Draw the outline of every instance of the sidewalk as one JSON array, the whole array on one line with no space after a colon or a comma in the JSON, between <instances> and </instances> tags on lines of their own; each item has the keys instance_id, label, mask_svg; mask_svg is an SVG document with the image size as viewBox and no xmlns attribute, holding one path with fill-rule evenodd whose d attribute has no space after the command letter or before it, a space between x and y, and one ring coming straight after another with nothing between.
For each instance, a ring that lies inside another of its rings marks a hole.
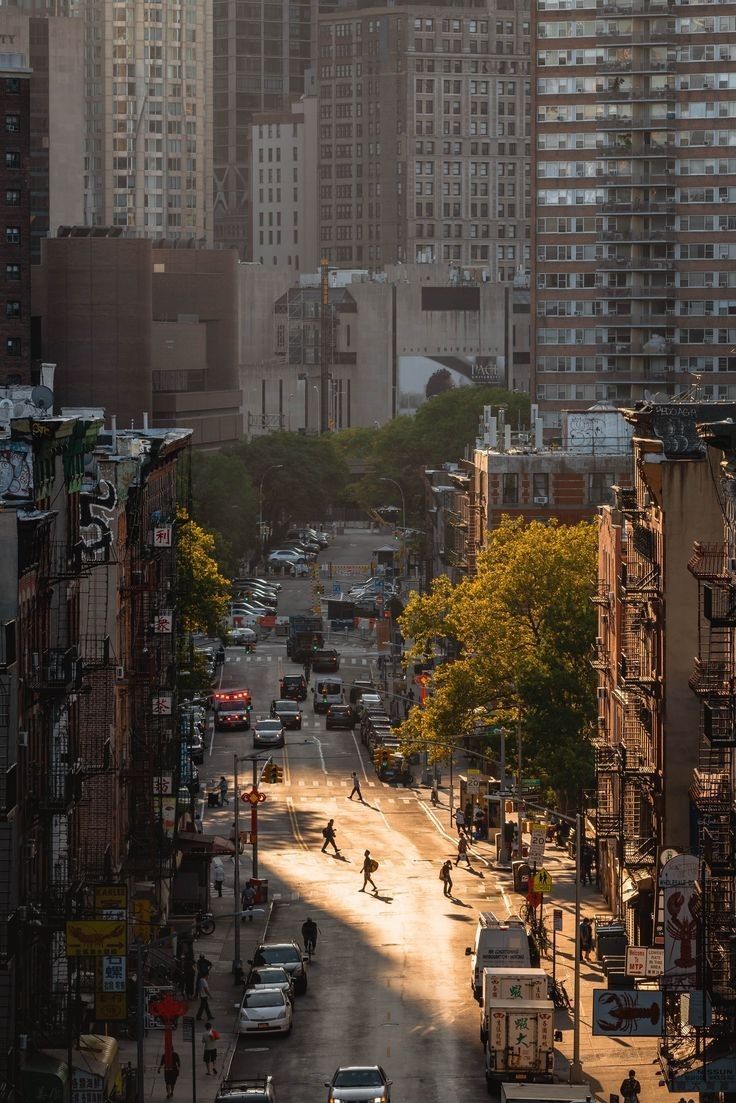
<instances>
[{"instance_id":1,"label":"sidewalk","mask_svg":"<svg viewBox=\"0 0 736 1103\"><path fill-rule=\"evenodd\" d=\"M660 1076L656 1038L592 1037L593 990L607 988L607 979L593 952L592 961L581 963L581 1013L580 1056L584 1077L597 1097L607 1102L611 1094L618 1094L621 1083L630 1069L634 1069L642 1087L641 1103L667 1097L667 1088L659 1086ZM544 913L548 930L552 928L552 908L560 908L563 913L563 930L556 935L556 978L563 981L572 1002L574 997L575 935L575 864L564 851L549 843L545 853L544 866L552 876L553 892L544 898ZM482 841L472 843L472 852L486 859L495 873L496 885L510 905L512 915L516 916L525 896L514 891L510 870L496 868L494 844ZM559 1081L567 1082L573 1054L573 1027L571 1015L563 1008L555 1011L555 1028L563 1032L563 1041L557 1043L556 1073ZM603 896L591 885L581 886L581 915L593 918L612 914ZM552 949L542 964L549 974L553 972ZM443 808L447 809L447 789L441 792ZM418 791L429 802L430 788Z\"/></svg>"}]
</instances>

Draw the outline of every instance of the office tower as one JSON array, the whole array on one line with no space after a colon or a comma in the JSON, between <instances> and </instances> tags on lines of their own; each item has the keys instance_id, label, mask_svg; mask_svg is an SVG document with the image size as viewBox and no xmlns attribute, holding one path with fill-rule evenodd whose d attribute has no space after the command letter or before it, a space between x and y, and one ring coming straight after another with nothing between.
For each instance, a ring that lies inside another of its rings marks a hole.
<instances>
[{"instance_id":1,"label":"office tower","mask_svg":"<svg viewBox=\"0 0 736 1103\"><path fill-rule=\"evenodd\" d=\"M0 277L3 281L4 309L0 306L0 380L4 386L11 382L28 383L30 375L30 74L24 54L0 51L0 192L4 197L2 226L0 230Z\"/></svg>"},{"instance_id":2,"label":"office tower","mask_svg":"<svg viewBox=\"0 0 736 1103\"><path fill-rule=\"evenodd\" d=\"M379 267L391 262L448 263L477 270L485 278L510 282L528 266L528 136L529 7L493 0L481 5L468 0L453 7L371 6L346 5L319 18L318 73L320 100L320 228L322 253L339 266Z\"/></svg>"},{"instance_id":3,"label":"office tower","mask_svg":"<svg viewBox=\"0 0 736 1103\"><path fill-rule=\"evenodd\" d=\"M736 309L736 190L731 179L736 163L728 154L736 141L736 4L687 4L663 0L622 0L614 5L577 0L573 12L569 0L538 0L533 34L535 62L533 148L535 286L533 304L537 394L548 430L559 428L562 409L585 406L600 398L629 402L649 392L679 393L699 382L703 398L736 398L736 326L728 324Z\"/></svg>"},{"instance_id":4,"label":"office tower","mask_svg":"<svg viewBox=\"0 0 736 1103\"><path fill-rule=\"evenodd\" d=\"M264 3L250 3L239 0L214 0L213 23L214 87L214 229L216 242L236 247L242 259L251 259L251 188L250 131L254 113L290 110L288 106L302 95L305 85L305 73L313 63L317 0L276 0Z\"/></svg>"},{"instance_id":5,"label":"office tower","mask_svg":"<svg viewBox=\"0 0 736 1103\"><path fill-rule=\"evenodd\" d=\"M87 108L86 223L93 226L115 226L139 235L212 241L212 0L84 0Z\"/></svg>"}]
</instances>

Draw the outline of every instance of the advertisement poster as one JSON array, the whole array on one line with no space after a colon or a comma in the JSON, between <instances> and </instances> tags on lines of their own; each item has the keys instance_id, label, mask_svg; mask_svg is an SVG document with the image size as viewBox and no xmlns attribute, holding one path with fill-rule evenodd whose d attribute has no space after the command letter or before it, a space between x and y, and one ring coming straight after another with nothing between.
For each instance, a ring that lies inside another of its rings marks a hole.
<instances>
[{"instance_id":1,"label":"advertisement poster","mask_svg":"<svg viewBox=\"0 0 736 1103\"><path fill-rule=\"evenodd\" d=\"M647 990L604 990L594 990L592 1036L607 1037L660 1037L663 1031L663 992Z\"/></svg>"},{"instance_id":2,"label":"advertisement poster","mask_svg":"<svg viewBox=\"0 0 736 1103\"><path fill-rule=\"evenodd\" d=\"M698 921L694 915L699 901L695 886L699 871L699 861L695 855L679 854L667 860L660 873L659 887L663 894L664 922L664 958L663 987L683 988L695 986L698 962Z\"/></svg>"}]
</instances>

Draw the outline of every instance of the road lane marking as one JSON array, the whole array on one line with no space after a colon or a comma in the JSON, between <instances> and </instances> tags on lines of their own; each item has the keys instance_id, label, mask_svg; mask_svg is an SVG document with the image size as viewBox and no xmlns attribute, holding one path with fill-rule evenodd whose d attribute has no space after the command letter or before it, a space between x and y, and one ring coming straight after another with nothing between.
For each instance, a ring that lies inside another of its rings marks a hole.
<instances>
[{"instance_id":1,"label":"road lane marking","mask_svg":"<svg viewBox=\"0 0 736 1103\"><path fill-rule=\"evenodd\" d=\"M377 798L374 806L379 813L382 817L388 829L391 830L390 825L386 816L381 807L381 803L380 798ZM386 863L384 861L384 866Z\"/></svg>"},{"instance_id":2,"label":"road lane marking","mask_svg":"<svg viewBox=\"0 0 736 1103\"><path fill-rule=\"evenodd\" d=\"M321 740L319 739L317 735L313 735L313 741L317 746L322 769L324 775L327 775L327 770L323 753Z\"/></svg>"},{"instance_id":3,"label":"road lane marking","mask_svg":"<svg viewBox=\"0 0 736 1103\"><path fill-rule=\"evenodd\" d=\"M365 766L360 748L354 732L351 731L351 736L355 745L356 751L358 755L360 766L363 773L363 776L366 782L368 781L368 775Z\"/></svg>"},{"instance_id":4,"label":"road lane marking","mask_svg":"<svg viewBox=\"0 0 736 1103\"><path fill-rule=\"evenodd\" d=\"M283 749L284 775L284 783L291 786L291 771L288 753L288 746L285 741Z\"/></svg>"},{"instance_id":5,"label":"road lane marking","mask_svg":"<svg viewBox=\"0 0 736 1103\"><path fill-rule=\"evenodd\" d=\"M291 824L294 837L297 842L305 851L310 850L302 835L297 819L297 815L294 803L293 798L287 796L287 810Z\"/></svg>"}]
</instances>

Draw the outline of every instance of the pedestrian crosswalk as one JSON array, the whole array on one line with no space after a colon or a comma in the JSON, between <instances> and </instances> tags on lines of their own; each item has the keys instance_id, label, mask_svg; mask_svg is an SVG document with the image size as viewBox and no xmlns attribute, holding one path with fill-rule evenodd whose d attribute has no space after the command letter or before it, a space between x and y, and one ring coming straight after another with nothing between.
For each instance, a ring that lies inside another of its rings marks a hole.
<instances>
[{"instance_id":1,"label":"pedestrian crosswalk","mask_svg":"<svg viewBox=\"0 0 736 1103\"><path fill-rule=\"evenodd\" d=\"M244 655L228 655L226 659L227 663L271 663L275 660L284 659L283 652L275 653L250 654ZM352 656L343 654L341 657L341 667L349 666L365 666L369 665L371 661L371 657L366 655Z\"/></svg>"}]
</instances>

